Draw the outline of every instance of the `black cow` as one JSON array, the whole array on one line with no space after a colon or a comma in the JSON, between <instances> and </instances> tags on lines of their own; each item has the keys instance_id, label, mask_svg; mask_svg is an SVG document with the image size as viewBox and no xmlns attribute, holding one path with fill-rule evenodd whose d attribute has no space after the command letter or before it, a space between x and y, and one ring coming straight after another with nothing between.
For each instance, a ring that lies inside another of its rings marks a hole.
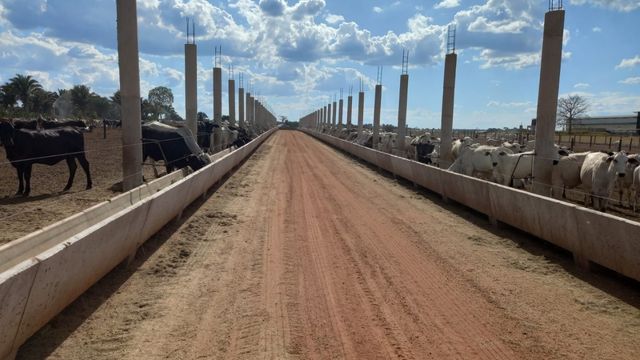
<instances>
[{"instance_id":1,"label":"black cow","mask_svg":"<svg viewBox=\"0 0 640 360\"><path fill-rule=\"evenodd\" d=\"M5 148L7 158L16 169L18 174L19 188L16 195L28 196L30 192L30 184L32 165L37 164L54 165L65 159L69 168L69 179L63 191L69 190L72 185L77 167L76 158L85 172L87 179L86 190L92 187L89 165L84 153L84 141L83 134L75 128L67 127L56 129L36 131L25 129L16 129L11 122L3 121L0 124L0 140Z\"/></svg>"},{"instance_id":2,"label":"black cow","mask_svg":"<svg viewBox=\"0 0 640 360\"><path fill-rule=\"evenodd\" d=\"M162 124L157 122L142 124L143 162L149 157L154 161L164 160L167 173L169 173L176 169L182 168L188 166L195 171L205 166L208 162L206 156L201 151L196 152L193 145L197 148L195 141L191 146L187 143L184 132L187 129L181 129Z\"/></svg>"},{"instance_id":3,"label":"black cow","mask_svg":"<svg viewBox=\"0 0 640 360\"><path fill-rule=\"evenodd\" d=\"M197 121L197 143L203 150L207 151L211 146L211 134L213 133L214 127L218 127L213 122L209 121Z\"/></svg>"}]
</instances>

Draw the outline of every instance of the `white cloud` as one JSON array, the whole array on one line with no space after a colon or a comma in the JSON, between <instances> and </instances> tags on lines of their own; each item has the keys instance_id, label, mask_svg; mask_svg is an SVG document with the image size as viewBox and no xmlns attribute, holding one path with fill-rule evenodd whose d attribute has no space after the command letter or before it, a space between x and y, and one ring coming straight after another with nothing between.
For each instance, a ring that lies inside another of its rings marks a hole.
<instances>
[{"instance_id":1,"label":"white cloud","mask_svg":"<svg viewBox=\"0 0 640 360\"><path fill-rule=\"evenodd\" d=\"M490 101L487 103L487 107L494 107L511 108L515 108L530 107L534 104L530 101L520 102L508 102L494 101Z\"/></svg>"},{"instance_id":2,"label":"white cloud","mask_svg":"<svg viewBox=\"0 0 640 360\"><path fill-rule=\"evenodd\" d=\"M583 5L588 4L599 7L607 8L624 12L630 12L640 8L640 2L637 0L570 0L571 5Z\"/></svg>"},{"instance_id":3,"label":"white cloud","mask_svg":"<svg viewBox=\"0 0 640 360\"><path fill-rule=\"evenodd\" d=\"M460 4L459 0L444 0L434 5L435 10L436 9L447 8L454 8L459 6Z\"/></svg>"},{"instance_id":4,"label":"white cloud","mask_svg":"<svg viewBox=\"0 0 640 360\"><path fill-rule=\"evenodd\" d=\"M344 22L345 18L343 16L339 15L332 14L328 14L325 18L326 22L333 25L339 23Z\"/></svg>"},{"instance_id":5,"label":"white cloud","mask_svg":"<svg viewBox=\"0 0 640 360\"><path fill-rule=\"evenodd\" d=\"M378 13L382 13L383 11L383 9L381 7L375 6L374 5L373 10L374 12Z\"/></svg>"},{"instance_id":6,"label":"white cloud","mask_svg":"<svg viewBox=\"0 0 640 360\"><path fill-rule=\"evenodd\" d=\"M640 84L640 77L630 77L623 80L619 81L619 83L629 85L636 85Z\"/></svg>"},{"instance_id":7,"label":"white cloud","mask_svg":"<svg viewBox=\"0 0 640 360\"><path fill-rule=\"evenodd\" d=\"M602 29L601 28L596 26L597 27L593 27L592 30L592 32L602 32Z\"/></svg>"},{"instance_id":8,"label":"white cloud","mask_svg":"<svg viewBox=\"0 0 640 360\"><path fill-rule=\"evenodd\" d=\"M620 64L619 64L615 67L616 69L627 68L632 68L640 64L640 55L636 55L635 57L629 59L625 59L621 60Z\"/></svg>"},{"instance_id":9,"label":"white cloud","mask_svg":"<svg viewBox=\"0 0 640 360\"><path fill-rule=\"evenodd\" d=\"M574 88L578 89L582 89L589 88L590 86L590 84L586 83L578 83L574 85Z\"/></svg>"}]
</instances>

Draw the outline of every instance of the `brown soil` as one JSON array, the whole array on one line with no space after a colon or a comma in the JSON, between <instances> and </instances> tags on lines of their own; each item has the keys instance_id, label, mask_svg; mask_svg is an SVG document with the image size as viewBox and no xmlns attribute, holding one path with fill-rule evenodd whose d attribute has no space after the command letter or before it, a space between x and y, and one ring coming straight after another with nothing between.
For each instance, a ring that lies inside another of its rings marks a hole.
<instances>
[{"instance_id":1,"label":"brown soil","mask_svg":"<svg viewBox=\"0 0 640 360\"><path fill-rule=\"evenodd\" d=\"M473 358L588 359L635 359L640 349L640 294L637 283L606 274L577 273L568 255L540 241L509 229L489 227L484 217L399 183L299 132L279 131L209 198L192 205L181 221L171 223L144 245L133 264L113 271L26 343L17 358L98 359L212 358L245 359L365 359L388 358L413 359Z\"/></svg>"},{"instance_id":2,"label":"brown soil","mask_svg":"<svg viewBox=\"0 0 640 360\"><path fill-rule=\"evenodd\" d=\"M84 133L86 156L89 162L93 185L92 189L86 191L86 177L82 168L78 165L72 189L65 193L61 192L66 184L69 175L67 164L63 161L53 166L38 164L33 165L30 197L24 198L14 196L18 188L18 182L16 170L7 160L4 147L0 147L0 229L0 245L9 242L67 217L98 203L109 199L117 195L120 189L115 185L120 183L122 175L122 142L120 129L108 129L107 139L103 139L102 129L94 129L93 133ZM152 169L145 167L145 179L153 179Z\"/></svg>"}]
</instances>

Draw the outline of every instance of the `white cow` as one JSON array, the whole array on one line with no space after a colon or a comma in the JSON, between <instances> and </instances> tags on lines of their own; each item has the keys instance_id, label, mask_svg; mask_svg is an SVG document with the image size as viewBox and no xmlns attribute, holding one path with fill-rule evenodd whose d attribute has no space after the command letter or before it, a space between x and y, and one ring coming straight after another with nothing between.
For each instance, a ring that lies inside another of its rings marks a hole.
<instances>
[{"instance_id":1,"label":"white cow","mask_svg":"<svg viewBox=\"0 0 640 360\"><path fill-rule=\"evenodd\" d=\"M580 179L584 188L591 196L594 209L605 212L610 197L617 177L623 177L626 173L627 156L625 152L619 152L612 155L597 152L587 154L580 172ZM585 196L585 207L587 201Z\"/></svg>"},{"instance_id":2,"label":"white cow","mask_svg":"<svg viewBox=\"0 0 640 360\"><path fill-rule=\"evenodd\" d=\"M565 197L565 189L571 189L581 185L580 175L580 171L586 157L590 152L583 152L581 153L573 153L559 159L558 163L553 165L552 176L552 196L559 199Z\"/></svg>"},{"instance_id":3,"label":"white cow","mask_svg":"<svg viewBox=\"0 0 640 360\"><path fill-rule=\"evenodd\" d=\"M491 179L493 170L492 153L497 152L504 151L505 153L512 154L511 150L501 147L495 147L483 145L476 146L474 145L463 147L458 157L449 168L448 170L470 176L476 176L487 179Z\"/></svg>"},{"instance_id":4,"label":"white cow","mask_svg":"<svg viewBox=\"0 0 640 360\"><path fill-rule=\"evenodd\" d=\"M458 139L454 140L452 144L451 154L453 160L457 159L460 155L461 151L461 149L467 146L471 146L473 143L473 139L469 137L464 137L462 140Z\"/></svg>"},{"instance_id":5,"label":"white cow","mask_svg":"<svg viewBox=\"0 0 640 360\"><path fill-rule=\"evenodd\" d=\"M623 206L623 196L626 192L629 202L630 207L631 205L630 190L633 180L633 176L631 176L634 172L635 168L640 165L640 154L629 154L626 166L626 173L630 176L626 176L616 179L616 186L618 190L619 195L620 205Z\"/></svg>"},{"instance_id":6,"label":"white cow","mask_svg":"<svg viewBox=\"0 0 640 360\"><path fill-rule=\"evenodd\" d=\"M522 179L531 178L534 159L534 152L530 152L509 154L504 151L496 151L491 154L493 169L492 177L494 181L503 185L509 186L512 178L515 179Z\"/></svg>"}]
</instances>

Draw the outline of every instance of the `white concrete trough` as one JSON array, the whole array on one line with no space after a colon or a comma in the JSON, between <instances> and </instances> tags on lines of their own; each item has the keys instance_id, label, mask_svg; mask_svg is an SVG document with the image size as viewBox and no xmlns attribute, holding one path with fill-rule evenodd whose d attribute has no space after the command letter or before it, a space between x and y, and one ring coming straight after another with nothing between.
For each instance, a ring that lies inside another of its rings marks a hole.
<instances>
[{"instance_id":1,"label":"white concrete trough","mask_svg":"<svg viewBox=\"0 0 640 360\"><path fill-rule=\"evenodd\" d=\"M239 149L211 156L215 161L196 172L188 175L178 171L139 187L8 244L0 248L0 359L12 359L19 346L85 291L125 259L135 253L138 247L170 221L181 213L191 202L204 193L244 159L277 129L272 129Z\"/></svg>"},{"instance_id":2,"label":"white concrete trough","mask_svg":"<svg viewBox=\"0 0 640 360\"><path fill-rule=\"evenodd\" d=\"M581 262L587 260L615 271L630 278L640 281L640 223L561 201L444 170L361 146L324 134L307 130L302 131L377 166L422 186L443 196L487 215L490 219L500 221L531 234L572 252L575 258Z\"/></svg>"}]
</instances>

